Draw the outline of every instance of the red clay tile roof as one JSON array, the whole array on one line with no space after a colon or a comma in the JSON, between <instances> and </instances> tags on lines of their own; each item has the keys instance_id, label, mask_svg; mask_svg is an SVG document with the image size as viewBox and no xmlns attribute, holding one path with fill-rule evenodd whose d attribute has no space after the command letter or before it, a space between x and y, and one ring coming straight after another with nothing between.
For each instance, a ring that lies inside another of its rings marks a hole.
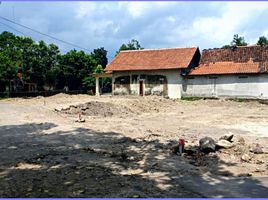
<instances>
[{"instance_id":1,"label":"red clay tile roof","mask_svg":"<svg viewBox=\"0 0 268 200\"><path fill-rule=\"evenodd\" d=\"M244 63L226 62L215 62L217 63L201 64L198 67L191 71L189 75L199 75L226 74L235 74L254 73L258 73L260 72L258 63Z\"/></svg>"},{"instance_id":2,"label":"red clay tile roof","mask_svg":"<svg viewBox=\"0 0 268 200\"><path fill-rule=\"evenodd\" d=\"M199 66L191 71L188 75L198 75L221 74L234 74L257 73L262 73L267 72L268 66L268 47L263 47L255 45L256 46L239 47L232 49L219 49L203 50L201 60Z\"/></svg>"},{"instance_id":3,"label":"red clay tile roof","mask_svg":"<svg viewBox=\"0 0 268 200\"><path fill-rule=\"evenodd\" d=\"M194 48L175 48L165 49L143 50L121 51L114 59L105 69L105 71L119 71L142 70L151 70L170 69L174 69L187 68L191 61L198 48L192 47Z\"/></svg>"}]
</instances>

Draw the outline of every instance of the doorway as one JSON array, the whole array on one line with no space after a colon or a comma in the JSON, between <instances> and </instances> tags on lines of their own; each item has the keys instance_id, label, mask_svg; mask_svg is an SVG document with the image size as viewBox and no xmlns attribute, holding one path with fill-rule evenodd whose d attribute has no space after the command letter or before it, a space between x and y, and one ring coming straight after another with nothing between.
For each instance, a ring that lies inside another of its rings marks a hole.
<instances>
[{"instance_id":1,"label":"doorway","mask_svg":"<svg viewBox=\"0 0 268 200\"><path fill-rule=\"evenodd\" d=\"M144 86L143 88L144 83L143 85L144 81L142 80L140 80L139 83L139 95L142 96L144 95L144 89L143 91Z\"/></svg>"}]
</instances>

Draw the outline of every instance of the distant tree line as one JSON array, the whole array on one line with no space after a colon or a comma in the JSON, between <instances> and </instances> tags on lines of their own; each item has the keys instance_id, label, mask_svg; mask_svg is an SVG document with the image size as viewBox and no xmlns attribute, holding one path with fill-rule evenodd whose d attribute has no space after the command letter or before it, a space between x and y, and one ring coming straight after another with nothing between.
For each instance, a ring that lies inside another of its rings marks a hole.
<instances>
[{"instance_id":1,"label":"distant tree line","mask_svg":"<svg viewBox=\"0 0 268 200\"><path fill-rule=\"evenodd\" d=\"M43 41L36 42L30 37L17 36L10 32L5 31L0 34L0 93L7 90L12 91L15 85L16 91L25 91L24 84L35 84L37 91L52 90L62 90L67 88L70 90L95 90L95 79L89 74L96 73L101 73L108 63L107 52L103 47L95 49L90 53L87 53L83 51L71 50L65 54L61 54L58 46L54 44L47 44ZM142 49L142 48L138 41L133 39L126 44L122 44L116 54L123 50L129 50ZM107 86L111 85L111 79L107 78L103 78L102 86Z\"/></svg>"},{"instance_id":2,"label":"distant tree line","mask_svg":"<svg viewBox=\"0 0 268 200\"><path fill-rule=\"evenodd\" d=\"M89 75L96 71L102 71L108 63L107 52L103 47L95 49L89 55L83 51L71 50L65 54L61 54L57 45L53 44L47 44L43 41L37 42L33 41L30 37L17 36L12 33L5 31L0 34L0 92L5 91L7 87L10 87L10 81L26 83L34 83L39 91L45 90L60 90L67 86L70 90L93 89L95 86L95 79ZM17 73L22 73L20 78Z\"/></svg>"},{"instance_id":3,"label":"distant tree line","mask_svg":"<svg viewBox=\"0 0 268 200\"><path fill-rule=\"evenodd\" d=\"M244 37L240 36L237 34L236 33L233 37L233 39L229 45L225 45L221 48L233 48L239 46L246 46L249 44L245 41ZM265 46L268 45L268 39L264 36L260 36L256 44L261 46Z\"/></svg>"}]
</instances>

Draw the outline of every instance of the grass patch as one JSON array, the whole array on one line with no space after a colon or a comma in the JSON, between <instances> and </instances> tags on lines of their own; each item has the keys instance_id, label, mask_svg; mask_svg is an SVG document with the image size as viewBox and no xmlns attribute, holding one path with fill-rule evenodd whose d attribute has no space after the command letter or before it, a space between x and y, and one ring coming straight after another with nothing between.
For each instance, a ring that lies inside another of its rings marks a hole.
<instances>
[{"instance_id":1,"label":"grass patch","mask_svg":"<svg viewBox=\"0 0 268 200\"><path fill-rule=\"evenodd\" d=\"M204 98L202 97L181 97L181 100L190 101L196 101L201 100Z\"/></svg>"}]
</instances>

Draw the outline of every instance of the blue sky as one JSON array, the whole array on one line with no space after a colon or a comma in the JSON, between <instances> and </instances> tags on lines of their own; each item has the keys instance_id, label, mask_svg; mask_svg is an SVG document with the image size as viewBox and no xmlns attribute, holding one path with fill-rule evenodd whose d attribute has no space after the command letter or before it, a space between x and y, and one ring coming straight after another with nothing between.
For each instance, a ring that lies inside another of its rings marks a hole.
<instances>
[{"instance_id":1,"label":"blue sky","mask_svg":"<svg viewBox=\"0 0 268 200\"><path fill-rule=\"evenodd\" d=\"M110 61L122 43L126 43L132 39L138 39L144 48L159 48L199 46L201 49L219 47L230 43L234 34L238 34L245 37L246 41L252 44L256 43L258 37L263 35L268 37L268 2L133 2L44 2L4 2L0 3L0 16L8 18L17 22L66 41L73 43L91 50L100 47L104 47L109 52L109 59ZM38 41L42 39L49 43L55 42L64 53L74 47L50 39L28 30L4 21L0 19L0 22L8 24L18 30ZM13 32L18 35L22 35L1 24L0 25L0 31L8 30Z\"/></svg>"}]
</instances>

